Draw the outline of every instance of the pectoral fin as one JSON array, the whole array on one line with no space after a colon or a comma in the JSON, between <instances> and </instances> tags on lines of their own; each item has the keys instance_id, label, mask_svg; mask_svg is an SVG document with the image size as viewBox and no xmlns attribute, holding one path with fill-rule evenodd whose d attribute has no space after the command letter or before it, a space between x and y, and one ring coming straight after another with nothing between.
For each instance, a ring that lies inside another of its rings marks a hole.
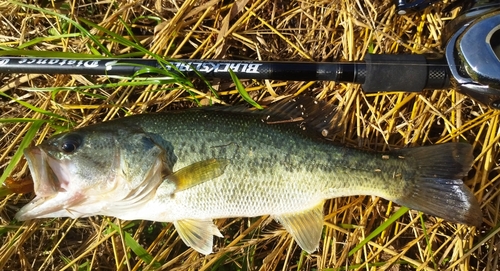
<instances>
[{"instance_id":1,"label":"pectoral fin","mask_svg":"<svg viewBox=\"0 0 500 271\"><path fill-rule=\"evenodd\" d=\"M181 169L175 172L166 178L172 181L176 184L176 192L181 191L187 189L204 182L218 177L223 174L226 167L229 163L229 160L225 159L208 159L192 164Z\"/></svg>"},{"instance_id":2,"label":"pectoral fin","mask_svg":"<svg viewBox=\"0 0 500 271\"><path fill-rule=\"evenodd\" d=\"M223 236L218 229L211 220L197 220L188 219L184 220L174 221L174 225L181 238L187 246L191 247L202 254L207 255L212 252L213 242L213 236L222 237Z\"/></svg>"},{"instance_id":3,"label":"pectoral fin","mask_svg":"<svg viewBox=\"0 0 500 271\"><path fill-rule=\"evenodd\" d=\"M318 248L323 226L323 220L324 216L323 211L324 200L322 202L313 208L296 213L285 214L281 215L275 215L274 218L283 225L284 228L290 233L301 248L311 254Z\"/></svg>"}]
</instances>

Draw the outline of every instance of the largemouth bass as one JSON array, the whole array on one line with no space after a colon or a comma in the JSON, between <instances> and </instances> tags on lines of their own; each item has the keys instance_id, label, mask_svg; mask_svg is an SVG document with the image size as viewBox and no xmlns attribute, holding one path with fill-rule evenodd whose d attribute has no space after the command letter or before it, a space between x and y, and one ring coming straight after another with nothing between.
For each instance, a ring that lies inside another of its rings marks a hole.
<instances>
[{"instance_id":1,"label":"largemouth bass","mask_svg":"<svg viewBox=\"0 0 500 271\"><path fill-rule=\"evenodd\" d=\"M173 223L183 241L189 246L204 254L212 253L213 236L222 236L211 219L270 215L282 224L303 250L312 254L318 247L323 225L323 205L326 199L354 195L374 195L449 221L477 226L483 221L477 200L461 179L470 170L473 158L471 145L464 143L454 143L402 149L384 153L377 153L348 148L332 143L329 139L339 119L332 109L309 98L281 102L265 110L256 112L240 109L194 109L164 113L136 115L86 127L54 136L40 145L26 149L25 154L33 177L36 198L16 214L16 219L21 220L49 217L83 217L97 215L106 215L128 220L140 219Z\"/></svg>"}]
</instances>

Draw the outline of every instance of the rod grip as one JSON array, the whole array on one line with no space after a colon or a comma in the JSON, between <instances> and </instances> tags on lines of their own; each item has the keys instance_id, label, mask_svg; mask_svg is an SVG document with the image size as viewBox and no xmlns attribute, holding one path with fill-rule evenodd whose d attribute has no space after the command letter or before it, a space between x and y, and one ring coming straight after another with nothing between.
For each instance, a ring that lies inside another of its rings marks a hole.
<instances>
[{"instance_id":1,"label":"rod grip","mask_svg":"<svg viewBox=\"0 0 500 271\"><path fill-rule=\"evenodd\" d=\"M407 55L369 54L365 56L366 68L366 78L362 86L364 91L368 93L389 91L419 92L425 89L442 89L448 87L450 83L448 70L446 65L440 65L439 61L430 61L434 63L430 64L424 55Z\"/></svg>"}]
</instances>

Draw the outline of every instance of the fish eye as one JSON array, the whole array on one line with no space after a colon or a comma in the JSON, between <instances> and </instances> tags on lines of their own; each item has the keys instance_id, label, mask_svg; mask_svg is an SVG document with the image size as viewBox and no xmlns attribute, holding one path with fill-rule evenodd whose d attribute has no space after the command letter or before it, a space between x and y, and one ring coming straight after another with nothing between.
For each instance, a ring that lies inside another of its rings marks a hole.
<instances>
[{"instance_id":1,"label":"fish eye","mask_svg":"<svg viewBox=\"0 0 500 271\"><path fill-rule=\"evenodd\" d=\"M79 136L75 135L68 135L68 136L64 138L63 142L61 143L60 148L63 152L67 153L71 153L75 151L80 147L81 143L81 139Z\"/></svg>"}]
</instances>

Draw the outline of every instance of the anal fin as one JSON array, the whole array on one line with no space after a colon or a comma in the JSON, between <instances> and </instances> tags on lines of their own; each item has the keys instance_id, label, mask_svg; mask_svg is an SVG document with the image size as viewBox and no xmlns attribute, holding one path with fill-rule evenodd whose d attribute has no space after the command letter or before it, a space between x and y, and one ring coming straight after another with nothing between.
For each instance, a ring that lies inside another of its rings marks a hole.
<instances>
[{"instance_id":1,"label":"anal fin","mask_svg":"<svg viewBox=\"0 0 500 271\"><path fill-rule=\"evenodd\" d=\"M212 220L202 220L186 219L184 220L174 221L174 225L179 235L186 245L205 255L209 255L212 251L213 243L213 236L222 237L223 236L215 225Z\"/></svg>"},{"instance_id":2,"label":"anal fin","mask_svg":"<svg viewBox=\"0 0 500 271\"><path fill-rule=\"evenodd\" d=\"M281 223L286 230L290 233L301 248L310 254L314 252L318 247L322 232L324 215L323 210L324 201L323 201L311 209L301 211L301 212L277 215L272 216Z\"/></svg>"}]
</instances>

